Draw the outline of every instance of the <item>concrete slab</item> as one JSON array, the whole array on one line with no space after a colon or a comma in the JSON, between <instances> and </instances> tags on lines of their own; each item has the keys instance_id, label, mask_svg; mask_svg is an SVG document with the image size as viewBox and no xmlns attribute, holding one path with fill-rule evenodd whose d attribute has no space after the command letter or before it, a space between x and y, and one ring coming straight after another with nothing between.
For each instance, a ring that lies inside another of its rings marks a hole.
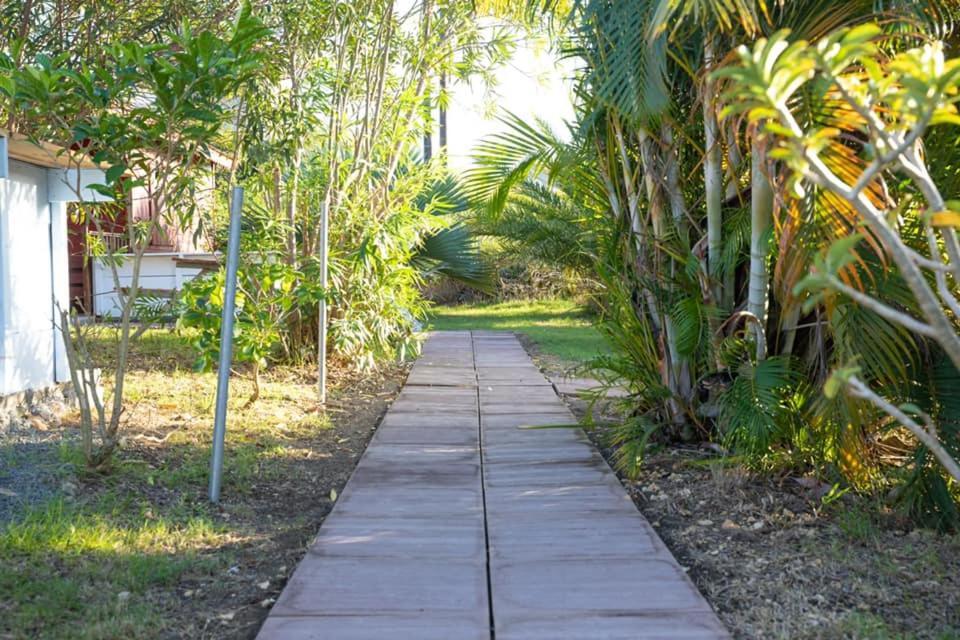
<instances>
[{"instance_id":1,"label":"concrete slab","mask_svg":"<svg viewBox=\"0 0 960 640\"><path fill-rule=\"evenodd\" d=\"M398 396L396 400L410 400L428 402L464 403L477 405L477 390L472 387L452 387L408 386Z\"/></svg>"},{"instance_id":2,"label":"concrete slab","mask_svg":"<svg viewBox=\"0 0 960 640\"><path fill-rule=\"evenodd\" d=\"M590 518L590 514L594 512L618 514L630 512L636 508L629 497L621 490L619 495L609 487L604 485L568 485L524 488L518 487L486 487L486 515L488 522L494 522L502 518L511 518L519 513L548 515L561 513L572 514L571 517Z\"/></svg>"},{"instance_id":3,"label":"concrete slab","mask_svg":"<svg viewBox=\"0 0 960 640\"><path fill-rule=\"evenodd\" d=\"M543 617L527 617L513 616L497 625L497 640L722 640L730 637L712 612L671 612L667 613L599 615L576 612L570 615Z\"/></svg>"},{"instance_id":4,"label":"concrete slab","mask_svg":"<svg viewBox=\"0 0 960 640\"><path fill-rule=\"evenodd\" d=\"M476 404L437 401L431 402L398 399L391 406L389 411L392 413L407 413L415 415L477 415L478 410Z\"/></svg>"},{"instance_id":5,"label":"concrete slab","mask_svg":"<svg viewBox=\"0 0 960 640\"><path fill-rule=\"evenodd\" d=\"M485 470L504 464L515 465L519 464L528 465L534 465L547 462L552 463L587 464L596 462L596 453L583 443L573 440L546 443L535 441L520 442L508 440L500 444L493 444L489 442L483 446L482 453ZM488 440L491 434L486 434ZM576 434L567 434L571 436L576 436ZM582 446L568 446L572 444Z\"/></svg>"},{"instance_id":6,"label":"concrete slab","mask_svg":"<svg viewBox=\"0 0 960 640\"><path fill-rule=\"evenodd\" d=\"M257 636L258 640L448 640L454 638L461 640L490 640L489 626L486 620L477 620L478 616L454 616L423 612L415 614L365 614L361 616L350 616L338 615L303 617L288 617L270 616Z\"/></svg>"},{"instance_id":7,"label":"concrete slab","mask_svg":"<svg viewBox=\"0 0 960 640\"><path fill-rule=\"evenodd\" d=\"M370 464L402 464L412 468L435 464L454 465L458 464L473 466L480 463L479 452L475 447L465 446L430 444L384 444L371 448L364 454L361 465Z\"/></svg>"},{"instance_id":8,"label":"concrete slab","mask_svg":"<svg viewBox=\"0 0 960 640\"><path fill-rule=\"evenodd\" d=\"M401 487L419 491L424 488L448 488L475 487L479 481L480 473L480 463L470 465L447 463L433 463L418 465L413 465L406 463L398 463L382 464L366 463L357 467L350 481L354 488Z\"/></svg>"},{"instance_id":9,"label":"concrete slab","mask_svg":"<svg viewBox=\"0 0 960 640\"><path fill-rule=\"evenodd\" d=\"M615 559L588 558L566 559L550 559L492 563L490 575L498 638L501 625L507 625L512 620L521 620L536 617L544 619L559 615L569 615L576 612L589 616L593 615L620 616L673 611L688 613L695 612L710 612L709 607L677 564L669 558L648 559L624 557Z\"/></svg>"},{"instance_id":10,"label":"concrete slab","mask_svg":"<svg viewBox=\"0 0 960 640\"><path fill-rule=\"evenodd\" d=\"M470 518L481 527L483 520L483 504L482 493L478 487L449 489L430 487L385 487L367 488L354 490L348 486L338 500L330 517L343 518L371 518L385 520L396 518L432 519L442 522L457 522Z\"/></svg>"},{"instance_id":11,"label":"concrete slab","mask_svg":"<svg viewBox=\"0 0 960 640\"><path fill-rule=\"evenodd\" d=\"M475 387L477 382L476 374L472 367L419 367L415 366L408 375L407 384L413 385L453 387Z\"/></svg>"},{"instance_id":12,"label":"concrete slab","mask_svg":"<svg viewBox=\"0 0 960 640\"><path fill-rule=\"evenodd\" d=\"M489 549L493 562L541 559L567 559L580 558L595 559L667 557L667 549L639 514L591 512L589 520L584 518L571 518L565 514L548 517L535 513L528 517L502 518L488 523Z\"/></svg>"},{"instance_id":13,"label":"concrete slab","mask_svg":"<svg viewBox=\"0 0 960 640\"><path fill-rule=\"evenodd\" d=\"M540 461L515 464L503 464L489 463L484 466L483 472L485 487L531 487L554 486L558 484L582 484L601 483L615 487L619 490L621 486L619 480L612 474L605 473L605 461L592 458L585 461L541 463Z\"/></svg>"},{"instance_id":14,"label":"concrete slab","mask_svg":"<svg viewBox=\"0 0 960 640\"><path fill-rule=\"evenodd\" d=\"M533 462L544 460L557 461L571 458L569 451L580 449L587 457L591 455L587 446L586 437L582 432L567 428L522 429L518 428L500 428L487 430L482 435L481 441L485 453L491 454L483 459L490 462L501 461L494 454L508 453L512 450L527 452L532 452L539 447L542 455L529 461ZM558 458L554 456L563 449L568 449ZM584 460L588 458L577 457L578 460ZM519 459L514 462L526 461Z\"/></svg>"},{"instance_id":15,"label":"concrete slab","mask_svg":"<svg viewBox=\"0 0 960 640\"><path fill-rule=\"evenodd\" d=\"M484 416L489 416L507 414L543 414L552 412L561 413L568 410L566 405L557 398L552 401L542 401L544 400L522 402L516 401L504 402L490 401L484 402L482 406Z\"/></svg>"},{"instance_id":16,"label":"concrete slab","mask_svg":"<svg viewBox=\"0 0 960 640\"><path fill-rule=\"evenodd\" d=\"M539 459L533 450L534 457L528 459L533 462L545 458L555 461L577 455L576 459L584 459L580 454L590 455L585 435L580 431L568 428L540 429L501 428L503 429L490 429L483 433L482 440L485 454L489 454L484 460L494 462L502 460L498 454L503 453L509 454L511 450L521 450L525 452L539 448L540 454ZM575 448L569 448L562 453L563 458L554 457L560 445L579 445L583 445L578 455ZM522 462L520 458L513 462Z\"/></svg>"},{"instance_id":17,"label":"concrete slab","mask_svg":"<svg viewBox=\"0 0 960 640\"><path fill-rule=\"evenodd\" d=\"M309 551L322 556L362 557L437 558L452 558L462 560L470 558L482 558L485 552L485 532L472 521L460 522L444 522L433 519L405 519L349 520L337 518L323 526Z\"/></svg>"},{"instance_id":18,"label":"concrete slab","mask_svg":"<svg viewBox=\"0 0 960 640\"><path fill-rule=\"evenodd\" d=\"M565 408L537 413L523 413L483 414L480 419L482 430L500 427L517 428L525 426L570 425L576 425L578 420Z\"/></svg>"},{"instance_id":19,"label":"concrete slab","mask_svg":"<svg viewBox=\"0 0 960 640\"><path fill-rule=\"evenodd\" d=\"M492 402L496 403L511 402L552 402L558 400L553 387L549 385L516 387L511 385L480 385L479 390L480 406Z\"/></svg>"},{"instance_id":20,"label":"concrete slab","mask_svg":"<svg viewBox=\"0 0 960 640\"><path fill-rule=\"evenodd\" d=\"M380 425L373 439L371 444L443 444L479 447L479 433L477 429L459 429L442 426L414 426Z\"/></svg>"},{"instance_id":21,"label":"concrete slab","mask_svg":"<svg viewBox=\"0 0 960 640\"><path fill-rule=\"evenodd\" d=\"M479 416L472 414L423 414L396 412L388 412L381 421L380 427L393 426L436 427L446 429L469 430L478 430Z\"/></svg>"},{"instance_id":22,"label":"concrete slab","mask_svg":"<svg viewBox=\"0 0 960 640\"><path fill-rule=\"evenodd\" d=\"M274 615L381 615L388 612L405 613L441 612L458 614L474 620L478 626L487 622L487 589L485 564L476 560L460 561L440 559L379 557L373 560L368 558L326 557L308 553L294 573L273 609ZM429 617L425 616L423 622L428 625Z\"/></svg>"}]
</instances>

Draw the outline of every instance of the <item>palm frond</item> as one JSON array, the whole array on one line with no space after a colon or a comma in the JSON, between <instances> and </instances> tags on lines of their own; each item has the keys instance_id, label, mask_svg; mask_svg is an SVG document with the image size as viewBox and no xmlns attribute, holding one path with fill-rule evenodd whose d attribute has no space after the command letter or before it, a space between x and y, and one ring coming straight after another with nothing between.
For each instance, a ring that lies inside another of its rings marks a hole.
<instances>
[{"instance_id":1,"label":"palm frond","mask_svg":"<svg viewBox=\"0 0 960 640\"><path fill-rule=\"evenodd\" d=\"M412 261L414 266L429 274L441 274L484 292L493 292L495 272L483 257L475 236L465 224L460 223L440 230L424 238Z\"/></svg>"}]
</instances>

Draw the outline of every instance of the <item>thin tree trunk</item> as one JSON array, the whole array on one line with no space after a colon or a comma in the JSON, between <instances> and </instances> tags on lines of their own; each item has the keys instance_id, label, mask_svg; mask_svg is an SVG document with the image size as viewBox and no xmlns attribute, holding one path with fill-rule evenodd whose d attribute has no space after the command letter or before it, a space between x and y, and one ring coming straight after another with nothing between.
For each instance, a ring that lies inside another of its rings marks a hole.
<instances>
[{"instance_id":1,"label":"thin tree trunk","mask_svg":"<svg viewBox=\"0 0 960 640\"><path fill-rule=\"evenodd\" d=\"M770 228L772 223L773 199L773 191L768 177L765 171L765 152L759 144L754 140L751 151L751 234L750 263L747 310L757 320L754 324L757 335L757 360L766 358L766 349L760 346L765 343L765 337L759 334L765 330L767 319L769 280L768 265L768 253Z\"/></svg>"},{"instance_id":2,"label":"thin tree trunk","mask_svg":"<svg viewBox=\"0 0 960 640\"><path fill-rule=\"evenodd\" d=\"M781 325L780 331L783 337L783 341L779 351L783 355L788 355L792 354L795 344L797 328L801 315L801 304L794 303L784 316Z\"/></svg>"},{"instance_id":3,"label":"thin tree trunk","mask_svg":"<svg viewBox=\"0 0 960 640\"><path fill-rule=\"evenodd\" d=\"M667 194L670 202L672 218L676 232L686 244L689 231L687 221L687 208L679 180L679 172L678 159L675 152L673 130L671 125L665 122L661 126L661 139L664 149L662 153L665 172ZM676 341L676 330L671 330L668 334L669 343L673 365L674 390L686 403L692 399L692 375L689 359L679 353L679 348ZM671 258L670 263L671 279L675 276L677 265Z\"/></svg>"},{"instance_id":4,"label":"thin tree trunk","mask_svg":"<svg viewBox=\"0 0 960 640\"><path fill-rule=\"evenodd\" d=\"M296 217L298 205L300 174L303 152L303 144L298 142L292 162L291 174L288 186L288 193L286 219L287 227L286 233L287 255L287 260L290 265L296 266L298 262L296 236Z\"/></svg>"},{"instance_id":5,"label":"thin tree trunk","mask_svg":"<svg viewBox=\"0 0 960 640\"><path fill-rule=\"evenodd\" d=\"M740 191L740 173L743 160L738 141L736 125L731 123L727 131L727 158L725 200L729 201L739 197ZM723 275L721 305L723 309L732 310L735 304L736 296L736 270L735 265L731 265Z\"/></svg>"},{"instance_id":6,"label":"thin tree trunk","mask_svg":"<svg viewBox=\"0 0 960 640\"><path fill-rule=\"evenodd\" d=\"M439 80L441 96L441 100L439 110L439 144L440 150L443 155L444 163L446 163L446 154L448 142L447 121L447 110L443 104L444 97L443 95L446 91L447 82L446 73L441 73Z\"/></svg>"},{"instance_id":7,"label":"thin tree trunk","mask_svg":"<svg viewBox=\"0 0 960 640\"><path fill-rule=\"evenodd\" d=\"M708 249L707 270L711 285L712 298L715 304L721 304L723 288L719 276L719 269L722 251L722 205L723 201L722 184L721 150L719 145L718 124L715 108L715 83L708 75L704 83L703 107L705 142L704 177L707 223ZM704 60L707 72L711 71L714 58L712 40L709 36L705 44Z\"/></svg>"},{"instance_id":8,"label":"thin tree trunk","mask_svg":"<svg viewBox=\"0 0 960 640\"><path fill-rule=\"evenodd\" d=\"M650 219L655 241L659 243L667 234L667 223L664 206L662 185L658 184L659 166L657 145L647 132L641 132L640 146L645 185L647 193ZM681 424L685 419L682 406L678 400L681 396L676 373L676 364L679 359L676 347L676 331L668 310L664 309L661 301L657 300L658 313L662 316L664 344L661 377L664 384L673 394L667 403L671 420L676 424ZM660 271L667 267L658 247L654 246L653 250L654 276L658 276Z\"/></svg>"}]
</instances>

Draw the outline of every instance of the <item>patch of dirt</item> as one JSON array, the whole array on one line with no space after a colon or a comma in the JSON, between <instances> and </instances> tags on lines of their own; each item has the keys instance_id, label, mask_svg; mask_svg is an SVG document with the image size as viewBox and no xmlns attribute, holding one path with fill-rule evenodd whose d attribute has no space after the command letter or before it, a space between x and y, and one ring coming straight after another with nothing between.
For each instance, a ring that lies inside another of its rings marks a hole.
<instances>
[{"instance_id":1,"label":"patch of dirt","mask_svg":"<svg viewBox=\"0 0 960 640\"><path fill-rule=\"evenodd\" d=\"M671 447L648 456L636 481L620 477L634 501L736 638L859 638L960 638L960 538L914 528L882 506L848 495L825 503L826 487L808 478L775 478L751 473L714 457L715 453L695 448ZM603 426L588 432L612 466L613 462ZM574 400L575 410L582 411L582 404Z\"/></svg>"},{"instance_id":2,"label":"patch of dirt","mask_svg":"<svg viewBox=\"0 0 960 640\"><path fill-rule=\"evenodd\" d=\"M692 447L669 447L648 456L636 481L619 476L640 511L645 515L735 638L817 639L822 638L889 639L932 638L947 640L960 638L960 535L947 535L916 528L883 505L847 493L833 501L825 497L831 488L809 478L755 474L716 457L713 451ZM612 450L608 445L608 417L594 415L600 425L587 433L613 467ZM545 357L527 340L524 345L547 376L563 375L570 367ZM580 398L564 396L577 418L582 418L587 406Z\"/></svg>"}]
</instances>

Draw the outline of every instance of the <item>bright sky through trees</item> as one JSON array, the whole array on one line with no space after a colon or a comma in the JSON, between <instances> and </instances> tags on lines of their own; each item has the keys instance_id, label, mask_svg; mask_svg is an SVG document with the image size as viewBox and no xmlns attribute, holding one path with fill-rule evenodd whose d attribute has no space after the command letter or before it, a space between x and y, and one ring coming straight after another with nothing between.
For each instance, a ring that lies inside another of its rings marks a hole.
<instances>
[{"instance_id":1,"label":"bright sky through trees","mask_svg":"<svg viewBox=\"0 0 960 640\"><path fill-rule=\"evenodd\" d=\"M471 149L482 139L506 128L497 118L510 111L528 122L538 117L546 122L565 139L565 122L573 119L573 111L571 94L573 70L571 62L561 59L557 52L551 51L545 39L534 36L519 40L510 63L495 71L496 85L489 88L478 82L468 85L459 82L452 88L451 105L448 115L448 150L451 168L460 171L470 166Z\"/></svg>"}]
</instances>

